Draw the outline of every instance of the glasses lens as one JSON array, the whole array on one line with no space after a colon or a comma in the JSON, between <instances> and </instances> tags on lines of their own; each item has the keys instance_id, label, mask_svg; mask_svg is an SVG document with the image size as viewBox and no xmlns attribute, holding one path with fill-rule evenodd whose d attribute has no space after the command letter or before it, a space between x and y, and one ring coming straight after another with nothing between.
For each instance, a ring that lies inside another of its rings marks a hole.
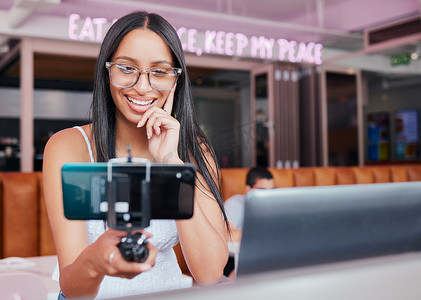
<instances>
[{"instance_id":1,"label":"glasses lens","mask_svg":"<svg viewBox=\"0 0 421 300\"><path fill-rule=\"evenodd\" d=\"M173 87L178 76L177 72L173 69L171 68L159 67L155 67L150 69L149 77L151 86L155 89L160 90L168 90L172 88Z\"/></svg>"},{"instance_id":2,"label":"glasses lens","mask_svg":"<svg viewBox=\"0 0 421 300\"><path fill-rule=\"evenodd\" d=\"M112 82L115 84L122 87L129 87L134 85L137 79L138 74L138 70L132 66L123 64L115 64L111 66L111 73L110 71Z\"/></svg>"}]
</instances>

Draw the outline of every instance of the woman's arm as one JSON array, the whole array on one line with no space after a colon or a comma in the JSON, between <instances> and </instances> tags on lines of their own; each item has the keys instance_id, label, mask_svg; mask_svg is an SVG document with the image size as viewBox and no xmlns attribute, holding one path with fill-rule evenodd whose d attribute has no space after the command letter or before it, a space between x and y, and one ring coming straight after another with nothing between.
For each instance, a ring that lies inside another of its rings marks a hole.
<instances>
[{"instance_id":1,"label":"woman's arm","mask_svg":"<svg viewBox=\"0 0 421 300\"><path fill-rule=\"evenodd\" d=\"M48 142L44 154L43 177L45 199L49 218L55 242L60 270L60 287L66 297L71 298L85 296L96 296L99 286L104 276L107 275L131 278L148 269L153 265L157 251L154 247L150 248L150 255L146 263L140 264L126 262L120 255L116 246L120 240L126 233L114 230L108 230L94 243L89 246L87 233L86 222L82 221L69 221L64 216L63 207L61 177L61 166L67 162L74 162L89 161L89 157L84 139L76 129L68 129L55 134ZM111 265L109 260L110 254L116 252Z\"/></svg>"},{"instance_id":2,"label":"woman's arm","mask_svg":"<svg viewBox=\"0 0 421 300\"><path fill-rule=\"evenodd\" d=\"M222 216L221 210L202 175L198 174L198 179L196 183L194 213L191 219L177 221L177 226L184 257L191 273L199 284L212 284L220 281L223 275L223 270L227 262L229 253L228 252L225 230L226 226ZM206 159L211 162L211 171L217 170L213 160L210 156Z\"/></svg>"}]
</instances>

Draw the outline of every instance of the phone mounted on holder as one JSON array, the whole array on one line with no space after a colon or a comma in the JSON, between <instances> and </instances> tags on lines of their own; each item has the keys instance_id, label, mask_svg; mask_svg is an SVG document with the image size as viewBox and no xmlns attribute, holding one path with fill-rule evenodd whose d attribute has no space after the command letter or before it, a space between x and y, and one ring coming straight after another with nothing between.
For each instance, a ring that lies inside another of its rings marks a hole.
<instances>
[{"instance_id":1,"label":"phone mounted on holder","mask_svg":"<svg viewBox=\"0 0 421 300\"><path fill-rule=\"evenodd\" d=\"M104 220L110 228L128 232L127 237L122 240L121 249L133 249L133 253L139 253L138 245L147 243L146 238L133 234L141 229L148 227L152 219L163 220L174 220L189 219L193 216L196 173L196 166L190 162L179 164L152 162L146 159L133 158L130 152L130 146L126 147L129 155L125 158L114 158L106 162L72 162L62 165L61 172L64 216L70 220ZM129 253L123 257L130 257Z\"/></svg>"}]
</instances>

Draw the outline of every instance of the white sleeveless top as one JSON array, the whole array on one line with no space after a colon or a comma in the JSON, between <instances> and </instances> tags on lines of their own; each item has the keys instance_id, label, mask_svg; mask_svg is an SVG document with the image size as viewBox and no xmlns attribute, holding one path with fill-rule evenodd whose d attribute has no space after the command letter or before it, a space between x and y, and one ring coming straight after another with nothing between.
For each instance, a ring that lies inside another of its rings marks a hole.
<instances>
[{"instance_id":1,"label":"white sleeveless top","mask_svg":"<svg viewBox=\"0 0 421 300\"><path fill-rule=\"evenodd\" d=\"M155 265L148 271L140 274L132 279L126 279L117 277L105 276L100 286L96 299L104 299L170 290L191 287L193 281L184 278L179 267L173 248L179 241L176 225L174 220L151 220L150 226L144 229L154 236L148 240L158 249ZM96 241L101 234L105 232L105 225L104 221L98 220L91 220L86 222L87 224L88 236L90 244ZM91 162L95 161L92 154L92 151L88 137L81 127L75 126L84 137L90 154ZM52 277L56 280L59 281L59 269L57 264Z\"/></svg>"}]
</instances>

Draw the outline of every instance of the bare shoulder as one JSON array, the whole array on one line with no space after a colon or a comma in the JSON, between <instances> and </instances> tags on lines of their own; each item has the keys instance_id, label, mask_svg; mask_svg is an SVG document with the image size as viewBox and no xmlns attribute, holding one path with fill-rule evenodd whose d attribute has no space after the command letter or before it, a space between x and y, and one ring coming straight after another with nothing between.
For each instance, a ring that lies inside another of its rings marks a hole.
<instances>
[{"instance_id":1,"label":"bare shoulder","mask_svg":"<svg viewBox=\"0 0 421 300\"><path fill-rule=\"evenodd\" d=\"M82 134L78 129L74 128L69 128L60 131L56 133L48 140L44 153L44 159L48 160L52 160L56 162L77 162L90 161L90 158L87 144ZM90 125L86 125L82 127L87 134L88 138L91 136Z\"/></svg>"}]
</instances>

